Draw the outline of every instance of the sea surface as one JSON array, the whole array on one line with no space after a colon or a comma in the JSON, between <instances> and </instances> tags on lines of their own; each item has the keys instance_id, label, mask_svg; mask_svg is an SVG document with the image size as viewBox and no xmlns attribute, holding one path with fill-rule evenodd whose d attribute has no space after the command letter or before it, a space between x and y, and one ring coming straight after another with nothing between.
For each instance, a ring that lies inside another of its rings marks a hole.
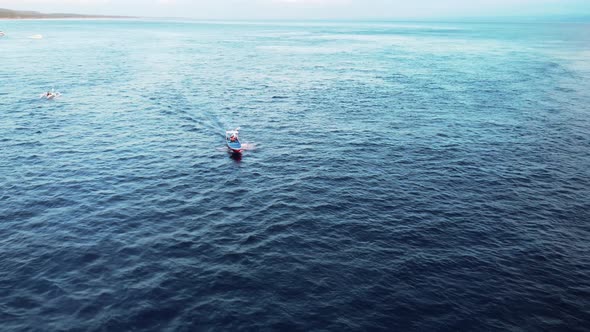
<instances>
[{"instance_id":1,"label":"sea surface","mask_svg":"<svg viewBox=\"0 0 590 332\"><path fill-rule=\"evenodd\" d=\"M234 22L69 20L41 21L0 21L5 37L0 37L0 331L354 331L589 331L590 322L590 23L282 22ZM241 156L230 155L224 147L224 131L238 127L248 149ZM54 101L42 99L38 95L53 88L63 94Z\"/></svg>"}]
</instances>

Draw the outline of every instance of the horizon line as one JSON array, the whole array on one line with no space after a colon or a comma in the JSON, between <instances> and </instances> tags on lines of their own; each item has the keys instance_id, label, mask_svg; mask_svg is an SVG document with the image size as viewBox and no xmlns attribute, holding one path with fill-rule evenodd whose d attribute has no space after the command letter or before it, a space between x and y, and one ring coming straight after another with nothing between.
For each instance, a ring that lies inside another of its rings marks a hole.
<instances>
[{"instance_id":1,"label":"horizon line","mask_svg":"<svg viewBox=\"0 0 590 332\"><path fill-rule=\"evenodd\" d=\"M39 15L41 17L0 17L0 20L48 20L71 19L127 19L132 20L136 19L165 20L215 21L240 22L259 22L263 21L276 22L306 22L321 21L325 22L329 21L336 22L445 22L478 21L505 22L513 20L519 20L530 21L539 19L548 20L553 23L560 20L573 21L590 21L590 14L549 14L527 15L486 15L452 16L447 15L424 17L417 16L381 17L345 17L333 18L311 17L306 18L286 17L281 18L279 17L241 18L231 17L233 18L214 17L210 18L204 17L162 16L143 16L120 14L101 14L97 13L93 14L77 13L48 13L31 10L16 10L5 8L0 8L0 12L5 11L11 12L17 14Z\"/></svg>"}]
</instances>

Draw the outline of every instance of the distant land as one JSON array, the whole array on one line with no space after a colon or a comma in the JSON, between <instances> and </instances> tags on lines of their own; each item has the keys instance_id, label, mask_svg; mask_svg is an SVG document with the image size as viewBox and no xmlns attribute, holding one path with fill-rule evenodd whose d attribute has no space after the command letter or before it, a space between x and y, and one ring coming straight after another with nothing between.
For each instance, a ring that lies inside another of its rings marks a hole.
<instances>
[{"instance_id":1,"label":"distant land","mask_svg":"<svg viewBox=\"0 0 590 332\"><path fill-rule=\"evenodd\" d=\"M367 22L499 22L518 23L529 22L546 22L544 23L554 22L590 23L590 14L557 14L555 15L519 16L515 15L503 16L447 16L427 18L377 18L355 19L350 18L330 19L314 18L316 19L281 19L263 18L258 20L265 21L291 21L295 22L306 21L319 21L356 22L360 21ZM15 10L0 8L0 19L131 19L140 17L134 16L100 15L65 13L44 13L36 11ZM227 19L217 18L211 19L203 18L175 17L170 16L166 17L150 17L153 18L172 20L176 19L201 20L215 21L216 20L224 21ZM256 19L252 20L246 19L235 19L238 21L259 21Z\"/></svg>"},{"instance_id":2,"label":"distant land","mask_svg":"<svg viewBox=\"0 0 590 332\"><path fill-rule=\"evenodd\" d=\"M75 14L65 13L44 13L33 11L19 11L7 9L0 8L0 19L56 19L71 18L75 19L77 18L81 19L88 18L134 18L136 17L124 16L114 16L92 15Z\"/></svg>"}]
</instances>

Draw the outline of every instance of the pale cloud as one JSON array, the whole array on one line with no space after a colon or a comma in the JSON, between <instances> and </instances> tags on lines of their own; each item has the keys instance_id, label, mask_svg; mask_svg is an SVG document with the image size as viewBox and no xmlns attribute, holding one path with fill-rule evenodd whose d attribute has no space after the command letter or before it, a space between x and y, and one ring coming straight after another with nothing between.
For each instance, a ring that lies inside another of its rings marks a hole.
<instances>
[{"instance_id":1,"label":"pale cloud","mask_svg":"<svg viewBox=\"0 0 590 332\"><path fill-rule=\"evenodd\" d=\"M276 3L291 4L312 5L344 5L349 4L353 1L351 0L272 0L272 2Z\"/></svg>"}]
</instances>

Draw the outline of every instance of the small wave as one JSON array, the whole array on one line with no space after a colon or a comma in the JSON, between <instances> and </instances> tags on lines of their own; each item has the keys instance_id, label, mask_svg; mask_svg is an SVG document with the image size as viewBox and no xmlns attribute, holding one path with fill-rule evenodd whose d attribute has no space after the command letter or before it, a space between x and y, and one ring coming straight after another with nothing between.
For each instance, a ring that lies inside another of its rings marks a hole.
<instances>
[{"instance_id":1,"label":"small wave","mask_svg":"<svg viewBox=\"0 0 590 332\"><path fill-rule=\"evenodd\" d=\"M252 143L243 143L242 146L243 150L248 151L252 151L256 149L256 144Z\"/></svg>"}]
</instances>

